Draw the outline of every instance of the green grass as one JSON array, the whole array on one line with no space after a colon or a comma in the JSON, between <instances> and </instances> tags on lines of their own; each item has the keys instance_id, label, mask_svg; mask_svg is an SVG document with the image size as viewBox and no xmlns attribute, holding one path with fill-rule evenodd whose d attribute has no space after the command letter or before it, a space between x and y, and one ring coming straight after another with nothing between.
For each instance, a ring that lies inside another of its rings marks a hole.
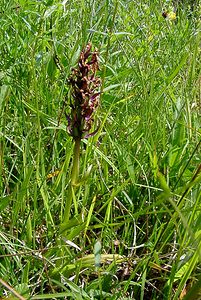
<instances>
[{"instance_id":1,"label":"green grass","mask_svg":"<svg viewBox=\"0 0 201 300\"><path fill-rule=\"evenodd\" d=\"M200 54L201 30L199 0L193 13L187 4L177 8L177 20L172 22L161 17L164 8L170 8L170 1L121 1L117 0L85 1L3 1L0 11L1 50L0 91L0 243L0 296L9 299L165 299L200 299L201 253L201 160L200 150L201 138L200 123L201 87ZM96 115L95 123L101 126L96 136L82 142L80 161L80 184L73 195L70 220L61 226L70 184L73 150L73 142L66 130L67 123L63 110L69 111L68 103L70 95L67 80L72 68L76 66L79 54L88 41L100 50L100 76L102 80L101 104ZM47 176L59 170L58 176ZM13 294L11 288L24 298Z\"/></svg>"}]
</instances>

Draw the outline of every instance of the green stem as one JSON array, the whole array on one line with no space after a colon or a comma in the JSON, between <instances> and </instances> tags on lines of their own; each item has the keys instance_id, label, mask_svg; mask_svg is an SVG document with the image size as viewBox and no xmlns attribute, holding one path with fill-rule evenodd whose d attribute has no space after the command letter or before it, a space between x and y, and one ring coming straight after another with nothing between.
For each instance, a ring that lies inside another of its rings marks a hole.
<instances>
[{"instance_id":1,"label":"green stem","mask_svg":"<svg viewBox=\"0 0 201 300\"><path fill-rule=\"evenodd\" d=\"M80 153L80 149L81 139L79 138L75 140L74 150L73 157L73 163L71 177L71 185L74 186L75 186L78 180L79 174L79 167Z\"/></svg>"},{"instance_id":2,"label":"green stem","mask_svg":"<svg viewBox=\"0 0 201 300\"><path fill-rule=\"evenodd\" d=\"M73 156L73 160L71 176L71 181L68 189L68 193L66 201L64 214L63 219L63 224L67 223L69 221L70 215L70 211L72 203L73 195L74 193L75 195L76 187L77 182L78 184L79 172L80 153L81 138L77 138L75 141L74 148Z\"/></svg>"}]
</instances>

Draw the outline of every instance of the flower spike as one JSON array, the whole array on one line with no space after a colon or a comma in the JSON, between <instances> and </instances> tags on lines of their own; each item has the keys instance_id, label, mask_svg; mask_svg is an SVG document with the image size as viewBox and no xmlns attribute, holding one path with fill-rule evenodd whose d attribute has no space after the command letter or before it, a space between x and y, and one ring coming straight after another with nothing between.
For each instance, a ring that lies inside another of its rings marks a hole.
<instances>
[{"instance_id":1,"label":"flower spike","mask_svg":"<svg viewBox=\"0 0 201 300\"><path fill-rule=\"evenodd\" d=\"M70 105L71 109L71 114L67 116L68 125L67 127L67 131L73 138L75 140L89 137L95 134L97 130L90 134L91 127L94 120L93 115L99 104L99 99L100 95L99 88L100 90L101 81L99 77L96 77L96 73L99 68L98 61L98 51L91 52L92 44L88 43L84 50L81 51L80 56L78 62L78 67L73 69L71 74L69 78L69 82L72 88L71 95Z\"/></svg>"}]
</instances>

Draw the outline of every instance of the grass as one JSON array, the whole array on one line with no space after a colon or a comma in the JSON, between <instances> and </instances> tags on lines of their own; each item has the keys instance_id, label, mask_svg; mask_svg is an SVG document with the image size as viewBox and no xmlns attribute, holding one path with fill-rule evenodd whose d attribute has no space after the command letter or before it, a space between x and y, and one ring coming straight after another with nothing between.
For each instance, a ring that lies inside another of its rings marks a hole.
<instances>
[{"instance_id":1,"label":"grass","mask_svg":"<svg viewBox=\"0 0 201 300\"><path fill-rule=\"evenodd\" d=\"M105 0L99 1L6 1L1 6L1 21L0 124L0 189L1 193L0 204L0 296L4 299L171 299L200 299L201 220L200 109L201 102L200 41L200 2L191 13L188 4L178 7L176 21L171 21L162 17L163 8L170 9L170 2ZM72 67L76 66L79 54L88 41L100 50L100 75L102 82L101 103L94 122L101 127L96 135L82 142L80 160L80 184L73 195L69 221L61 226L70 183L73 152L72 138L67 134L64 110L69 111L69 88L66 82Z\"/></svg>"}]
</instances>

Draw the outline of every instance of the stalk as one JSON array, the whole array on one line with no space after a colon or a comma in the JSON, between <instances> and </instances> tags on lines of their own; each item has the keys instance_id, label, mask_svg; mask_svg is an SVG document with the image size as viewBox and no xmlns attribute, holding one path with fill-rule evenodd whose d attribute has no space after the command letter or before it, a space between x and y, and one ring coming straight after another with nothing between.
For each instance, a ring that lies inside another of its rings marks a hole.
<instances>
[{"instance_id":1,"label":"stalk","mask_svg":"<svg viewBox=\"0 0 201 300\"><path fill-rule=\"evenodd\" d=\"M64 214L63 218L63 222L68 222L70 218L70 211L72 203L73 198L73 194L75 194L76 190L76 186L78 182L79 174L80 157L80 153L81 139L79 138L75 140L74 146L73 157L72 168L70 185L69 185L67 198L66 201Z\"/></svg>"},{"instance_id":2,"label":"stalk","mask_svg":"<svg viewBox=\"0 0 201 300\"><path fill-rule=\"evenodd\" d=\"M80 157L80 151L81 139L79 138L75 140L73 156L73 162L71 178L71 185L74 186L77 184L79 175L79 171Z\"/></svg>"}]
</instances>

